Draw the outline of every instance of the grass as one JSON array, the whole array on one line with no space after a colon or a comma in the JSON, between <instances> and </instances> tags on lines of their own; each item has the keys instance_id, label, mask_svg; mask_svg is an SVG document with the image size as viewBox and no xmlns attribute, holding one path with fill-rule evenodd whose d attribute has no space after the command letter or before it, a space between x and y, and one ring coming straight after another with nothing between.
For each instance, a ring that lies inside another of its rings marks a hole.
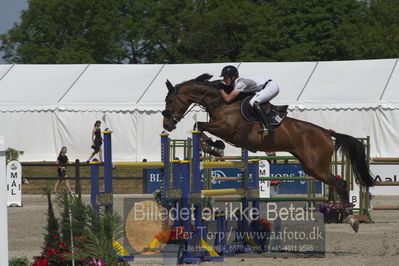
<instances>
[{"instance_id":1,"label":"grass","mask_svg":"<svg viewBox=\"0 0 399 266\"><path fill-rule=\"evenodd\" d=\"M22 166L22 177L28 178L29 182L30 183L22 185L22 194L42 194L46 191L53 188L58 176L56 162L41 162L47 164L54 163L54 166ZM136 179L134 180L113 180L113 192L117 194L134 194L143 193L144 179ZM129 166L118 166L113 170L112 177L142 177L143 175L142 170L133 168ZM90 180L80 180L81 188L81 192L84 194L90 194ZM90 177L90 167L86 166L80 166L80 177ZM70 165L67 169L67 175L70 177L75 177L75 167ZM29 180L29 177L48 177L55 178L52 180ZM71 185L73 190L75 190L75 180L70 180ZM61 190L67 190L63 181L60 187ZM100 166L100 177L103 177L103 170ZM100 188L102 184L102 181L100 181ZM39 162L34 164L40 164Z\"/></svg>"}]
</instances>

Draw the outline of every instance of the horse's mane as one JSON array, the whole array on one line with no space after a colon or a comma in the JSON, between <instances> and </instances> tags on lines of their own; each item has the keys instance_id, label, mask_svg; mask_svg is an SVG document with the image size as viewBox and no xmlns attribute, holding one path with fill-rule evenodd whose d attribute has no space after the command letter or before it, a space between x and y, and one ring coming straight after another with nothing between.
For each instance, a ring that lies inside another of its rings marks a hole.
<instances>
[{"instance_id":1,"label":"horse's mane","mask_svg":"<svg viewBox=\"0 0 399 266\"><path fill-rule=\"evenodd\" d=\"M193 79L187 81L183 81L183 82L176 85L176 87L179 87L188 83L194 82L205 83L205 84L210 85L214 87L221 82L221 80L209 81L209 80L214 76L207 73L205 73Z\"/></svg>"}]
</instances>

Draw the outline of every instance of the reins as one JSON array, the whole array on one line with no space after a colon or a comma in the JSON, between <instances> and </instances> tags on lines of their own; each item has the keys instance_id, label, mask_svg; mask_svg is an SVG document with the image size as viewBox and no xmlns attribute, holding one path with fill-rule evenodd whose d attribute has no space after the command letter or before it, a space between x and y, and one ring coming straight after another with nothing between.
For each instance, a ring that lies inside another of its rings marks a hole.
<instances>
[{"instance_id":1,"label":"reins","mask_svg":"<svg viewBox=\"0 0 399 266\"><path fill-rule=\"evenodd\" d=\"M207 89L206 91L200 99L194 102L194 105L186 111L182 117L181 117L179 121L185 117L194 107L198 106L202 109L204 110L207 108L200 105L200 103L208 96L209 92L210 89ZM206 105L208 105L212 107L214 106L212 105L216 103L221 99L220 95L219 97L215 97L217 98L210 103ZM180 98L179 100L182 102L183 102ZM178 98L178 95L175 96Z\"/></svg>"},{"instance_id":2,"label":"reins","mask_svg":"<svg viewBox=\"0 0 399 266\"><path fill-rule=\"evenodd\" d=\"M201 104L208 95L210 91L209 87L204 94L197 100L195 100L193 105L185 111L185 113L180 117L173 115L175 113L175 109L171 113L164 111L162 112L163 116L170 118L172 118L174 124L176 124L180 121L197 106L204 110L206 109L206 106L201 106ZM177 92L175 95L175 101L174 105L173 103L174 109L176 105L176 100L185 105L189 105L181 99L178 94ZM210 103L205 105L210 107L214 107L214 106L221 98L222 97L218 96Z\"/></svg>"}]
</instances>

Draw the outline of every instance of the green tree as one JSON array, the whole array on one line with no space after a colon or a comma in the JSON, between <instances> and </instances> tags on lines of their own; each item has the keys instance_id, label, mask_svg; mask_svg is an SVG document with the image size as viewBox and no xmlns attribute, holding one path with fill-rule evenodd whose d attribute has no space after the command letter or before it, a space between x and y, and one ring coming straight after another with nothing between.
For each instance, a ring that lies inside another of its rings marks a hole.
<instances>
[{"instance_id":1,"label":"green tree","mask_svg":"<svg viewBox=\"0 0 399 266\"><path fill-rule=\"evenodd\" d=\"M12 63L176 63L246 61L293 61L338 60L399 57L399 23L398 19L399 7L396 0L372 0L368 1L352 0L229 0L222 1L210 0L87 0L30 0L28 9L22 15L21 22L1 37L5 60Z\"/></svg>"},{"instance_id":2,"label":"green tree","mask_svg":"<svg viewBox=\"0 0 399 266\"><path fill-rule=\"evenodd\" d=\"M182 50L188 62L212 62L237 61L246 42L250 42L252 37L251 34L253 29L259 21L260 12L258 10L259 6L252 1L228 0L226 1L196 1L196 6L186 14L186 19L187 23L182 33Z\"/></svg>"},{"instance_id":3,"label":"green tree","mask_svg":"<svg viewBox=\"0 0 399 266\"><path fill-rule=\"evenodd\" d=\"M343 48L340 47L340 40L342 37L340 28L346 25L357 24L359 15L365 6L365 4L357 1L349 0L314 0L302 1L298 0L294 1L290 0L276 0L264 5L262 11L263 19L253 31L253 36L252 40L246 43L241 54L241 60L248 61L298 61L331 60L342 59Z\"/></svg>"},{"instance_id":4,"label":"green tree","mask_svg":"<svg viewBox=\"0 0 399 266\"><path fill-rule=\"evenodd\" d=\"M363 58L388 58L399 57L399 8L398 1L394 0L374 0L370 2L370 11L369 22L367 30L363 35L364 42L366 43L364 51Z\"/></svg>"},{"instance_id":5,"label":"green tree","mask_svg":"<svg viewBox=\"0 0 399 266\"><path fill-rule=\"evenodd\" d=\"M92 0L55 0L51 1L43 0L30 0L28 9L21 14L21 23L17 25L7 33L1 37L2 43L1 49L6 52L4 58L7 62L20 63L121 63L118 61L120 50L115 45L121 32L119 27L120 23L120 16L118 6L114 0L104 0L100 1Z\"/></svg>"}]
</instances>

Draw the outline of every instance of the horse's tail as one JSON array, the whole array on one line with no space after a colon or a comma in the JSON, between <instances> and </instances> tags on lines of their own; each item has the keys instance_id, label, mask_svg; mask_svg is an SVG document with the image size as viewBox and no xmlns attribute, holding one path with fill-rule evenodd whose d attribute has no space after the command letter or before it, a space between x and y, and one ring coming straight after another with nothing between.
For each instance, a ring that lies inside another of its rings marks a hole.
<instances>
[{"instance_id":1,"label":"horse's tail","mask_svg":"<svg viewBox=\"0 0 399 266\"><path fill-rule=\"evenodd\" d=\"M374 185L374 179L369 169L369 166L366 157L365 148L362 142L355 138L351 136L334 132L330 132L330 135L336 139L335 144L335 151L341 149L342 154L348 156L356 179L360 184L364 186L369 187Z\"/></svg>"}]
</instances>

